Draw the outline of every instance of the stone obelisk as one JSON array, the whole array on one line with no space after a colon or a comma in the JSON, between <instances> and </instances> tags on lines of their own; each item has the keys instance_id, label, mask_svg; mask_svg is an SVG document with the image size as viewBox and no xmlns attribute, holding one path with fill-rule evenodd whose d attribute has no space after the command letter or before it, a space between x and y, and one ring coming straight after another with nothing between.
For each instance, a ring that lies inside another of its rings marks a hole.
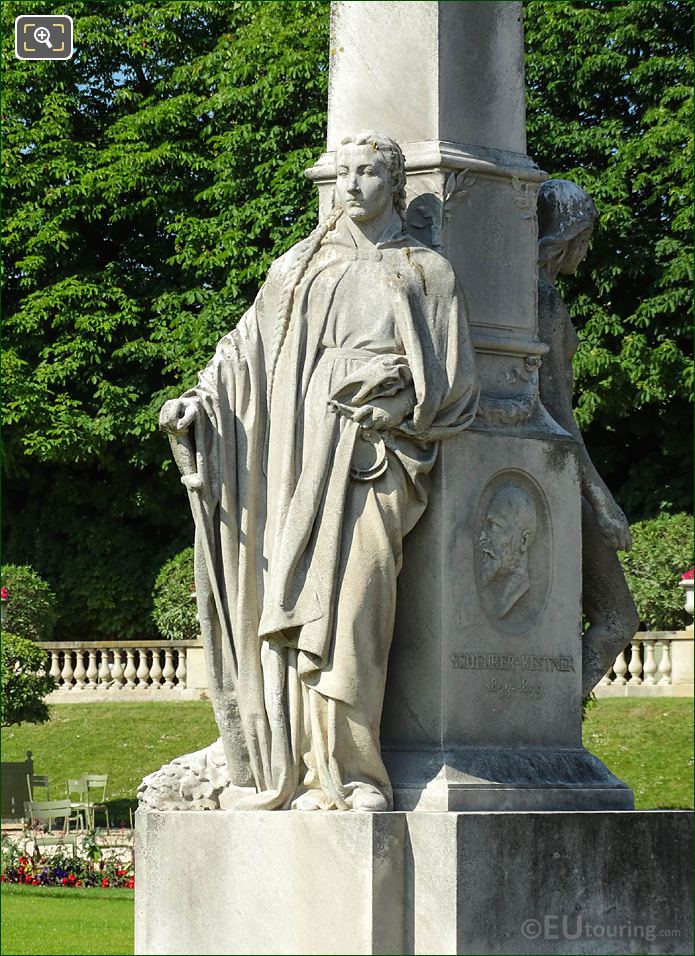
<instances>
[{"instance_id":1,"label":"stone obelisk","mask_svg":"<svg viewBox=\"0 0 695 956\"><path fill-rule=\"evenodd\" d=\"M318 183L324 215L333 203L334 152L342 137L357 129L379 129L400 142L406 158L409 229L451 260L467 301L482 387L481 408L473 428L442 446L427 512L406 542L382 726L382 748L392 780L397 808L438 810L619 809L632 807L632 792L581 746L581 527L578 470L572 441L546 414L538 398L538 368L545 350L537 335L537 191L544 175L526 154L522 6L516 2L343 2L333 3L327 154L307 174ZM530 523L526 544L514 556L514 528L522 519ZM488 540L500 508L506 513L501 542ZM508 553L507 567L495 568L495 551Z\"/></svg>"}]
</instances>

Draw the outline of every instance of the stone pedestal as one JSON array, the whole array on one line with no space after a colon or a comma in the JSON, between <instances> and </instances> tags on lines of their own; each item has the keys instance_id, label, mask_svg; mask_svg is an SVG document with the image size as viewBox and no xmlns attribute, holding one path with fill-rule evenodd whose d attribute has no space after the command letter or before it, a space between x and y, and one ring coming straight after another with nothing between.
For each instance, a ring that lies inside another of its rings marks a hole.
<instances>
[{"instance_id":1,"label":"stone pedestal","mask_svg":"<svg viewBox=\"0 0 695 956\"><path fill-rule=\"evenodd\" d=\"M433 813L397 813L386 814L270 812L137 812L135 953L139 954L367 954L692 953L690 812Z\"/></svg>"},{"instance_id":2,"label":"stone pedestal","mask_svg":"<svg viewBox=\"0 0 695 956\"><path fill-rule=\"evenodd\" d=\"M561 434L530 428L471 430L442 445L427 511L406 541L398 594L396 630L390 656L382 729L382 748L394 789L396 808L431 810L628 809L633 806L632 792L582 747L581 736L580 501L578 472L574 444ZM531 505L536 530L520 556L522 593L510 608L507 593L515 596L511 574L488 581L485 560L487 525L495 519L496 499L510 490Z\"/></svg>"}]
</instances>

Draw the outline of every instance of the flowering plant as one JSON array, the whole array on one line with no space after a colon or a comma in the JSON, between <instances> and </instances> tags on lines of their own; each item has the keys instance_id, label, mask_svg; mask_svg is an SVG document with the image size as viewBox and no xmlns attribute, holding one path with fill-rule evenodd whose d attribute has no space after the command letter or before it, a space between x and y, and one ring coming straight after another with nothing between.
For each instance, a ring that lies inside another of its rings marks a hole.
<instances>
[{"instance_id":1,"label":"flowering plant","mask_svg":"<svg viewBox=\"0 0 695 956\"><path fill-rule=\"evenodd\" d=\"M114 888L134 889L134 866L132 858L128 861L112 857L106 857L100 848L89 838L85 838L81 846L76 844L74 848L58 845L49 855L45 854L34 843L34 850L30 854L20 841L3 840L0 883L38 886L46 886Z\"/></svg>"},{"instance_id":2,"label":"flowering plant","mask_svg":"<svg viewBox=\"0 0 695 956\"><path fill-rule=\"evenodd\" d=\"M8 599L9 595L7 588L3 585L0 589L0 598L2 601L6 601Z\"/></svg>"},{"instance_id":3,"label":"flowering plant","mask_svg":"<svg viewBox=\"0 0 695 956\"><path fill-rule=\"evenodd\" d=\"M695 569L691 568L691 569L687 571L681 575L681 581L693 581L695 578Z\"/></svg>"}]
</instances>

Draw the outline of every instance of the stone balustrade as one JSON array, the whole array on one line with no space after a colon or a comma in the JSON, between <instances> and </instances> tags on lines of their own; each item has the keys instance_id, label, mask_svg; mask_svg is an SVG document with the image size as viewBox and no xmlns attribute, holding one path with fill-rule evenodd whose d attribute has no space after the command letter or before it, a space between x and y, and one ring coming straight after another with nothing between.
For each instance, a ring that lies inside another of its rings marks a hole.
<instances>
[{"instance_id":1,"label":"stone balustrade","mask_svg":"<svg viewBox=\"0 0 695 956\"><path fill-rule=\"evenodd\" d=\"M614 664L596 688L594 693L598 697L631 696L693 696L693 630L681 631L638 632L628 647L618 655Z\"/></svg>"},{"instance_id":2,"label":"stone balustrade","mask_svg":"<svg viewBox=\"0 0 695 956\"><path fill-rule=\"evenodd\" d=\"M46 642L42 645L50 655L49 672L56 682L56 689L49 697L49 702L62 702L68 700L110 699L127 698L131 692L150 699L183 698L195 699L207 688L202 642L198 640L186 641L163 641L75 642Z\"/></svg>"},{"instance_id":3,"label":"stone balustrade","mask_svg":"<svg viewBox=\"0 0 695 956\"><path fill-rule=\"evenodd\" d=\"M83 642L47 642L42 645L50 653L49 670L58 687L48 698L49 702L121 700L133 699L131 693L143 700L196 699L206 695L207 682L202 641L155 641ZM693 696L693 630L682 631L638 632L629 646L621 653L595 690L596 697L635 696Z\"/></svg>"}]
</instances>

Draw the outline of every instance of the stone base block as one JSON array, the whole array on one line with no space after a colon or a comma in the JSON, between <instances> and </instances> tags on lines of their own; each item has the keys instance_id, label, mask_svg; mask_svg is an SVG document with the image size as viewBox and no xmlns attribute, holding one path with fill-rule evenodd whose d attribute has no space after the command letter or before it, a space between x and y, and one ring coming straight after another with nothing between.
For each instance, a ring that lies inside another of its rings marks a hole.
<instances>
[{"instance_id":1,"label":"stone base block","mask_svg":"<svg viewBox=\"0 0 695 956\"><path fill-rule=\"evenodd\" d=\"M390 814L266 812L137 812L136 954L357 954L659 954L692 952L691 837L692 814L684 811L439 813L395 812Z\"/></svg>"},{"instance_id":2,"label":"stone base block","mask_svg":"<svg viewBox=\"0 0 695 956\"><path fill-rule=\"evenodd\" d=\"M630 788L611 773L597 757L582 748L568 748L553 750L549 748L496 748L463 747L449 750L385 750L383 756L393 785L396 810L440 811L631 810L634 806L634 797Z\"/></svg>"}]
</instances>

